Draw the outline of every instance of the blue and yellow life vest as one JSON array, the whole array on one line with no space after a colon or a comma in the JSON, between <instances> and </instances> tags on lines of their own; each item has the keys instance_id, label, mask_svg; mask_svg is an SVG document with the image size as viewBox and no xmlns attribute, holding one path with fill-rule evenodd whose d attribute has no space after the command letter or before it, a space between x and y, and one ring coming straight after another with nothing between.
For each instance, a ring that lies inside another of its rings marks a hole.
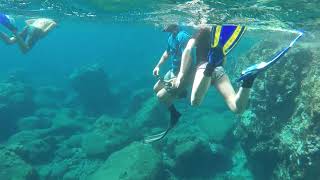
<instances>
[{"instance_id":1,"label":"blue and yellow life vest","mask_svg":"<svg viewBox=\"0 0 320 180\"><path fill-rule=\"evenodd\" d=\"M208 54L208 63L214 66L220 66L224 64L225 62L226 56L233 48L241 38L244 33L246 29L246 27L244 26L230 25L218 25L212 27L211 31L210 50Z\"/></svg>"}]
</instances>

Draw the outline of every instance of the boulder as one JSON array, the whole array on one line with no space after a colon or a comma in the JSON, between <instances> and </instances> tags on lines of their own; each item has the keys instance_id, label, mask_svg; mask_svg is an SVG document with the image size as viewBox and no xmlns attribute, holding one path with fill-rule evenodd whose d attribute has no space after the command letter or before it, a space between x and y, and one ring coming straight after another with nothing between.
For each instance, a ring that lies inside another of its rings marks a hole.
<instances>
[{"instance_id":1,"label":"boulder","mask_svg":"<svg viewBox=\"0 0 320 180\"><path fill-rule=\"evenodd\" d=\"M81 147L86 153L88 157L92 157L105 158L113 152L118 150L122 148L137 138L138 137L134 136L132 131L129 127L127 122L125 119L115 118L110 117L106 115L104 115L97 119L91 131L83 136L82 144Z\"/></svg>"},{"instance_id":2,"label":"boulder","mask_svg":"<svg viewBox=\"0 0 320 180\"><path fill-rule=\"evenodd\" d=\"M79 98L85 110L89 113L96 115L100 115L106 112L110 113L114 112L117 106L118 102L111 91L108 77L103 68L97 65L93 65L91 66L77 70L70 76L70 81L72 87L78 95L78 99Z\"/></svg>"},{"instance_id":3,"label":"boulder","mask_svg":"<svg viewBox=\"0 0 320 180\"><path fill-rule=\"evenodd\" d=\"M190 178L196 178L200 177L204 178L211 178L218 173L226 171L232 167L232 161L230 152L221 144L211 143L207 134L203 133L198 127L194 127L189 124L181 124L176 130L167 137L165 144L164 150L168 155L169 160L167 164L169 168L175 175L181 179Z\"/></svg>"},{"instance_id":4,"label":"boulder","mask_svg":"<svg viewBox=\"0 0 320 180\"><path fill-rule=\"evenodd\" d=\"M38 117L34 116L29 116L31 117L26 117L19 120L17 124L19 131L26 130L43 129L50 128L51 124L52 124L50 120L48 119L42 119Z\"/></svg>"},{"instance_id":5,"label":"boulder","mask_svg":"<svg viewBox=\"0 0 320 180\"><path fill-rule=\"evenodd\" d=\"M89 158L90 157L101 157L106 156L106 154L110 153L108 147L107 139L104 139L106 138L102 135L97 133L92 132L94 133L89 133L84 135L83 138L82 144L81 145L83 150Z\"/></svg>"},{"instance_id":6,"label":"boulder","mask_svg":"<svg viewBox=\"0 0 320 180\"><path fill-rule=\"evenodd\" d=\"M37 131L33 130L35 131L22 131L14 135L8 140L7 147L18 155L25 161L33 165L46 163L53 159L55 148L56 150L57 141L55 138L51 137L47 137L42 135L41 131Z\"/></svg>"},{"instance_id":7,"label":"boulder","mask_svg":"<svg viewBox=\"0 0 320 180\"><path fill-rule=\"evenodd\" d=\"M32 88L21 82L15 81L13 82L0 83L0 118L1 116L0 122L3 126L0 126L0 141L4 140L14 133L16 132L16 123L19 118L32 114L35 109L33 98L33 92Z\"/></svg>"},{"instance_id":8,"label":"boulder","mask_svg":"<svg viewBox=\"0 0 320 180\"><path fill-rule=\"evenodd\" d=\"M0 148L0 170L1 168L0 175L0 179L5 180L38 180L39 178L37 173L34 168L33 168L25 162L18 156L15 153L4 148Z\"/></svg>"},{"instance_id":9,"label":"boulder","mask_svg":"<svg viewBox=\"0 0 320 180\"><path fill-rule=\"evenodd\" d=\"M54 108L61 107L61 105L63 105L66 99L67 95L65 91L56 87L48 86L44 86L46 87L42 87L38 88L34 98L35 104L39 107L45 107Z\"/></svg>"},{"instance_id":10,"label":"boulder","mask_svg":"<svg viewBox=\"0 0 320 180\"><path fill-rule=\"evenodd\" d=\"M162 171L161 164L161 156L158 152L153 149L151 145L134 142L133 143L117 152L113 153L97 171L92 174L88 179L93 180L105 180L106 178L109 180L120 180L118 179L129 180L133 179L140 180L153 180L160 179L161 169Z\"/></svg>"},{"instance_id":11,"label":"boulder","mask_svg":"<svg viewBox=\"0 0 320 180\"><path fill-rule=\"evenodd\" d=\"M142 136L146 132L152 128L165 127L166 127L169 121L169 114L167 109L162 106L159 102L156 97L151 97L144 102L136 113L136 114L130 117L130 122L129 120L130 126L131 128L136 130L138 132L135 134Z\"/></svg>"},{"instance_id":12,"label":"boulder","mask_svg":"<svg viewBox=\"0 0 320 180\"><path fill-rule=\"evenodd\" d=\"M128 117L133 115L137 112L142 108L143 108L144 102L146 102L152 95L152 91L149 90L151 89L141 89L134 92L131 92L132 94L128 101L131 102L127 105L128 107L125 112Z\"/></svg>"}]
</instances>

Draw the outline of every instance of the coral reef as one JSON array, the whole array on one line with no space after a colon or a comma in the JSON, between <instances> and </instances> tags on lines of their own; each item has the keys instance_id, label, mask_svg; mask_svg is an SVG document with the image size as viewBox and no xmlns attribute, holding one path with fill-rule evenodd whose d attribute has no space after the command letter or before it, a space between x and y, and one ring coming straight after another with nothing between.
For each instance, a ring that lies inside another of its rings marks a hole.
<instances>
[{"instance_id":1,"label":"coral reef","mask_svg":"<svg viewBox=\"0 0 320 180\"><path fill-rule=\"evenodd\" d=\"M248 158L248 164L255 178L260 179L313 179L320 176L319 171L314 170L319 167L319 155L320 151L319 144L319 110L318 106L320 103L319 98L316 92L319 82L317 75L319 75L319 53L316 49L316 44L310 44L306 42L301 45L294 48L284 57L280 63L276 65L269 71L258 77L255 84L250 109L246 116L243 116L235 132L236 136L240 138L242 146ZM261 42L258 46L253 48L245 58L249 60L248 64L243 64L244 67L252 63L253 60L262 60L262 58L266 58L265 53L272 54L269 47L278 47L280 43L274 42Z\"/></svg>"}]
</instances>

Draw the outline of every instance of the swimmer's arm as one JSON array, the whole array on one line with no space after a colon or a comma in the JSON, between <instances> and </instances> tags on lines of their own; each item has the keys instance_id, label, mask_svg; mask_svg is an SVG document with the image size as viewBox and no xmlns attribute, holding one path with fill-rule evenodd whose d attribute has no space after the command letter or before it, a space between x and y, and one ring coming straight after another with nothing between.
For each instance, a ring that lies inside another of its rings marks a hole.
<instances>
[{"instance_id":1,"label":"swimmer's arm","mask_svg":"<svg viewBox=\"0 0 320 180\"><path fill-rule=\"evenodd\" d=\"M194 48L195 44L195 38L194 40L193 38L189 40L184 50L182 55L181 62L180 70L178 76L178 77L180 80L183 79L183 78L190 68L192 61L192 49Z\"/></svg>"},{"instance_id":2,"label":"swimmer's arm","mask_svg":"<svg viewBox=\"0 0 320 180\"><path fill-rule=\"evenodd\" d=\"M168 60L169 56L169 54L167 50L166 50L161 57L157 65L156 64L156 68L157 66L158 68Z\"/></svg>"},{"instance_id":3,"label":"swimmer's arm","mask_svg":"<svg viewBox=\"0 0 320 180\"><path fill-rule=\"evenodd\" d=\"M4 33L2 32L0 32L0 37L6 44L11 45L9 44L14 44L16 42L16 38L14 37L10 37Z\"/></svg>"}]
</instances>

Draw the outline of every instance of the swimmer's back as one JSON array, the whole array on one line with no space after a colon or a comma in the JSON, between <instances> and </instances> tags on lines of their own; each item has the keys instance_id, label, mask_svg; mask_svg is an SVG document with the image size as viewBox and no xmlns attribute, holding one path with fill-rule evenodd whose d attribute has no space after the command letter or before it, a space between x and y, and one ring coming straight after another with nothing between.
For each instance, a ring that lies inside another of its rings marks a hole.
<instances>
[{"instance_id":1,"label":"swimmer's back","mask_svg":"<svg viewBox=\"0 0 320 180\"><path fill-rule=\"evenodd\" d=\"M51 27L56 25L56 22L54 20L46 18L40 18L38 19L31 19L26 21L27 25L34 28L40 29L45 32L49 30Z\"/></svg>"}]
</instances>

